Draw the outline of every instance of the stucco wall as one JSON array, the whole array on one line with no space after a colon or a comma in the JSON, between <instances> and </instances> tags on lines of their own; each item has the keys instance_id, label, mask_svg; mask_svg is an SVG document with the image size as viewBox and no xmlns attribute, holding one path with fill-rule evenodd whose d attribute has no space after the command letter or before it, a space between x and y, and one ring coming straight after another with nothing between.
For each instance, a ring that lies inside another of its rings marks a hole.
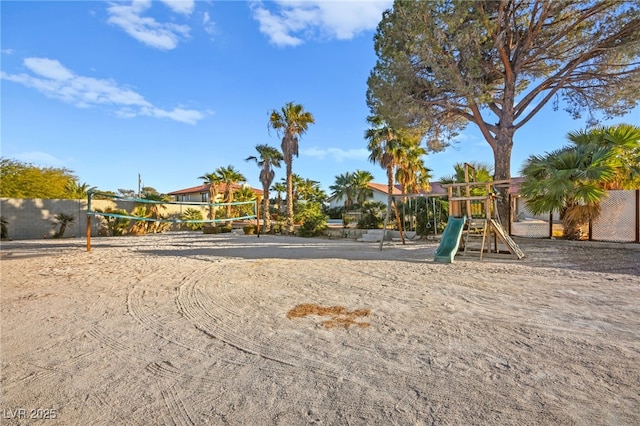
<instances>
[{"instance_id":1,"label":"stucco wall","mask_svg":"<svg viewBox=\"0 0 640 426\"><path fill-rule=\"evenodd\" d=\"M26 199L0 198L0 214L8 223L9 238L17 240L27 239L52 238L58 229L54 216L61 213L71 214L75 217L75 221L67 227L64 237L81 237L86 235L87 217L87 200L37 199ZM123 209L131 212L136 203L123 201L99 200L93 199L91 203L92 211L113 208ZM189 208L197 208L203 210L203 217L208 217L204 207L193 205L189 206L181 205L164 204L163 215L173 218L180 218L183 211ZM91 236L97 236L101 227L100 217L92 217L91 224Z\"/></svg>"}]
</instances>

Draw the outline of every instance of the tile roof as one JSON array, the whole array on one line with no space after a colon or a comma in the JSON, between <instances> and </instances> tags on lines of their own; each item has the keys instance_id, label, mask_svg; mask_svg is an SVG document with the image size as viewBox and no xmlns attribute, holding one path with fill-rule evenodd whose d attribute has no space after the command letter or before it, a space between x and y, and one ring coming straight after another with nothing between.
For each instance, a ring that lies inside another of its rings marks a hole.
<instances>
[{"instance_id":1,"label":"tile roof","mask_svg":"<svg viewBox=\"0 0 640 426\"><path fill-rule=\"evenodd\" d=\"M210 184L204 184L197 186L170 192L167 195L179 195L195 193L209 193ZM263 190L255 188L251 188L257 195L262 196L263 194ZM217 185L218 193L222 193L225 188L224 184ZM245 185L231 184L232 190L236 190L241 188Z\"/></svg>"}]
</instances>

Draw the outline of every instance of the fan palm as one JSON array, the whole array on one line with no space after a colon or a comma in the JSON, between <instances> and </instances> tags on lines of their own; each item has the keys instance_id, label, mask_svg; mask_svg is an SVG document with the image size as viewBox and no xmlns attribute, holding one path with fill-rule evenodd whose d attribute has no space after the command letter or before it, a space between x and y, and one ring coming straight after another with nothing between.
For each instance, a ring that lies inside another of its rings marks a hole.
<instances>
[{"instance_id":1,"label":"fan palm","mask_svg":"<svg viewBox=\"0 0 640 426\"><path fill-rule=\"evenodd\" d=\"M344 210L349 210L353 204L354 192L352 174L348 172L344 173L335 177L335 183L328 188L332 191L332 196L338 199L344 199Z\"/></svg>"},{"instance_id":2,"label":"fan palm","mask_svg":"<svg viewBox=\"0 0 640 426\"><path fill-rule=\"evenodd\" d=\"M293 233L293 198L292 169L293 156L298 156L298 145L299 139L308 129L309 125L315 123L313 116L310 112L305 111L302 105L289 102L279 111L273 110L270 115L269 126L282 135L282 143L281 147L286 167L287 207L286 232Z\"/></svg>"},{"instance_id":3,"label":"fan palm","mask_svg":"<svg viewBox=\"0 0 640 426\"><path fill-rule=\"evenodd\" d=\"M229 204L233 202L233 195L232 186L237 183L246 181L246 179L243 174L242 174L231 165L225 167L221 167L216 170L216 172L220 178L220 180L225 186L223 197L225 203L227 203L225 212L227 218L231 218L231 204Z\"/></svg>"},{"instance_id":4,"label":"fan palm","mask_svg":"<svg viewBox=\"0 0 640 426\"><path fill-rule=\"evenodd\" d=\"M373 127L365 131L365 139L368 139L369 160L374 163L379 163L382 168L386 170L388 189L387 208L385 216L385 224L389 222L390 211L393 206L398 224L400 227L399 212L393 200L393 193L395 180L394 171L398 161L399 153L402 149L403 139L399 132L387 125L380 117L374 116L370 116L367 120Z\"/></svg>"},{"instance_id":5,"label":"fan palm","mask_svg":"<svg viewBox=\"0 0 640 426\"><path fill-rule=\"evenodd\" d=\"M589 221L597 218L600 212L600 201L606 194L604 183L614 181L617 172L611 163L613 152L605 147L588 144L581 144L560 149L542 156L531 155L526 161L521 171L525 179L519 192L527 199L527 204L532 213L539 214L558 210L564 227L563 236L568 239L579 239L581 235L581 227Z\"/></svg>"},{"instance_id":6,"label":"fan palm","mask_svg":"<svg viewBox=\"0 0 640 426\"><path fill-rule=\"evenodd\" d=\"M205 174L197 178L203 180L205 184L209 185L209 203L211 204L215 203L217 198L218 192L218 186L222 181L222 179L218 173L214 171L215 172ZM210 206L208 219L213 220L215 215L213 206L214 205Z\"/></svg>"},{"instance_id":7,"label":"fan palm","mask_svg":"<svg viewBox=\"0 0 640 426\"><path fill-rule=\"evenodd\" d=\"M352 179L352 185L356 202L358 205L362 206L367 199L373 197L373 190L369 187L369 183L373 181L374 177L370 172L361 170L357 170L351 175Z\"/></svg>"},{"instance_id":8,"label":"fan palm","mask_svg":"<svg viewBox=\"0 0 640 426\"><path fill-rule=\"evenodd\" d=\"M399 152L397 169L396 174L396 180L401 186L403 193L417 193L423 190L430 190L429 180L431 179L430 170L424 164L422 157L427 154L427 150L420 146L420 139L408 139L405 148Z\"/></svg>"},{"instance_id":9,"label":"fan palm","mask_svg":"<svg viewBox=\"0 0 640 426\"><path fill-rule=\"evenodd\" d=\"M255 147L259 154L259 157L253 156L248 157L245 161L255 161L260 169L259 179L262 184L264 194L263 195L263 232L269 232L271 227L270 208L269 189L275 176L274 167L280 167L283 159L282 153L277 149L264 144L262 144Z\"/></svg>"},{"instance_id":10,"label":"fan palm","mask_svg":"<svg viewBox=\"0 0 640 426\"><path fill-rule=\"evenodd\" d=\"M594 145L604 147L612 151L611 162L616 171L615 178L606 184L606 189L614 190L617 189L636 189L640 187L640 127L627 124L621 124L613 126L598 128L587 131L583 130L569 133L567 137L572 144L577 145Z\"/></svg>"}]
</instances>

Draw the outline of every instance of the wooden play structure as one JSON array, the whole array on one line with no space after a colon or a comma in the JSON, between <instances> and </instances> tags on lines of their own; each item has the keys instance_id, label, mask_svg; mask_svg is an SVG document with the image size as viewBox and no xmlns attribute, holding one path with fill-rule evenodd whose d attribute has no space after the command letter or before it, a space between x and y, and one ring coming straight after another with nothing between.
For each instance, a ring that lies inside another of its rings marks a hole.
<instances>
[{"instance_id":1,"label":"wooden play structure","mask_svg":"<svg viewBox=\"0 0 640 426\"><path fill-rule=\"evenodd\" d=\"M465 218L465 223L461 235L460 247L458 249L461 255L474 255L479 254L481 260L484 255L510 255L519 260L525 256L520 248L507 233L502 225L495 205L496 199L495 188L510 186L510 180L483 182L476 182L475 175L475 170L470 164L465 164L465 183L442 184L448 190L449 212L451 218Z\"/></svg>"}]
</instances>

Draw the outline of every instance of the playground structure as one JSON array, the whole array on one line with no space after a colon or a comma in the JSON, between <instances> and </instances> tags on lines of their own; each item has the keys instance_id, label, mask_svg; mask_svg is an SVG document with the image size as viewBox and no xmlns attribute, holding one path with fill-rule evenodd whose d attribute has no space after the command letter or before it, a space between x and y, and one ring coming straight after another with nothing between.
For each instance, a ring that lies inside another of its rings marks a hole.
<instances>
[{"instance_id":1,"label":"playground structure","mask_svg":"<svg viewBox=\"0 0 640 426\"><path fill-rule=\"evenodd\" d=\"M519 260L525 256L521 249L508 234L502 226L500 219L497 213L495 188L510 186L510 180L475 182L475 171L471 165L465 163L465 182L446 184L441 185L448 190L449 210L450 216L439 246L434 255L434 261L450 263L458 251L462 255L473 255L478 254L482 261L483 255L509 255ZM472 182L469 173L470 168L473 172Z\"/></svg>"}]
</instances>

